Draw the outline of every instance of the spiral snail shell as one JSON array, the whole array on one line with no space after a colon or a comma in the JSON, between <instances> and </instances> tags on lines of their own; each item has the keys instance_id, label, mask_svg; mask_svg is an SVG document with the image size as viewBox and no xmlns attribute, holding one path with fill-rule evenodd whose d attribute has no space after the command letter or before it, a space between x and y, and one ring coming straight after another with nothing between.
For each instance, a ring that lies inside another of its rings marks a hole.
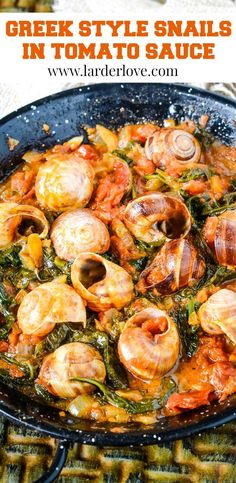
<instances>
[{"instance_id":1,"label":"spiral snail shell","mask_svg":"<svg viewBox=\"0 0 236 483\"><path fill-rule=\"evenodd\" d=\"M31 205L18 205L17 203L9 202L5 202L0 204L0 249L5 248L15 241L16 236L20 237L18 230L23 220L31 220L35 226L36 224L35 230L39 231L40 238L44 238L47 236L49 228L48 222L45 216L42 211L35 207Z\"/></svg>"},{"instance_id":2,"label":"spiral snail shell","mask_svg":"<svg viewBox=\"0 0 236 483\"><path fill-rule=\"evenodd\" d=\"M162 193L151 193L153 194L144 195L129 202L124 213L124 222L131 233L139 240L149 243L158 243L166 239L175 239L185 237L188 233L191 227L191 216L186 206L179 198Z\"/></svg>"},{"instance_id":3,"label":"spiral snail shell","mask_svg":"<svg viewBox=\"0 0 236 483\"><path fill-rule=\"evenodd\" d=\"M92 166L85 159L81 157L75 152L68 154L57 154L51 155L49 159L40 167L36 178L35 189L37 199L42 208L54 211L64 211L75 208L82 208L86 206L90 199L93 191L94 172Z\"/></svg>"},{"instance_id":4,"label":"spiral snail shell","mask_svg":"<svg viewBox=\"0 0 236 483\"><path fill-rule=\"evenodd\" d=\"M74 262L71 268L71 275L72 283L75 289L82 298L87 301L88 307L95 311L103 311L112 308L121 309L131 301L134 295L133 288L132 278L124 269L117 265L94 253L85 252L81 254Z\"/></svg>"},{"instance_id":5,"label":"spiral snail shell","mask_svg":"<svg viewBox=\"0 0 236 483\"><path fill-rule=\"evenodd\" d=\"M84 383L70 380L77 377L84 377L94 379L101 382L104 382L106 374L105 366L101 356L97 350L91 346L80 342L73 342L61 346L52 353L44 358L37 381L37 383L41 385L54 395L64 398L74 398L80 394L84 394L92 393L95 388L90 384Z\"/></svg>"},{"instance_id":6,"label":"spiral snail shell","mask_svg":"<svg viewBox=\"0 0 236 483\"><path fill-rule=\"evenodd\" d=\"M236 210L228 210L218 216L210 217L207 219L203 231L204 237L208 245L213 252L217 260L220 265L231 266L236 266Z\"/></svg>"},{"instance_id":7,"label":"spiral snail shell","mask_svg":"<svg viewBox=\"0 0 236 483\"><path fill-rule=\"evenodd\" d=\"M221 289L209 297L209 298L200 308L198 312L198 317L200 321L202 327L204 331L212 335L223 334L227 335L230 340L236 345L236 294L233 290L227 289Z\"/></svg>"},{"instance_id":8,"label":"spiral snail shell","mask_svg":"<svg viewBox=\"0 0 236 483\"><path fill-rule=\"evenodd\" d=\"M65 260L73 260L81 253L85 251L91 251L97 253L104 253L109 249L110 241L109 233L105 224L93 214L92 210L86 209L78 209L66 212L60 215L53 223L50 236L54 246L57 256Z\"/></svg>"},{"instance_id":9,"label":"spiral snail shell","mask_svg":"<svg viewBox=\"0 0 236 483\"><path fill-rule=\"evenodd\" d=\"M84 304L81 298L72 287L64 283L54 282L49 282L40 285L27 294L23 299L19 307L17 315L18 324L23 333L30 335L44 336L51 332L57 323L76 322L81 322L85 327L86 323L86 313Z\"/></svg>"},{"instance_id":10,"label":"spiral snail shell","mask_svg":"<svg viewBox=\"0 0 236 483\"><path fill-rule=\"evenodd\" d=\"M139 281L136 288L142 292L145 292L148 288L155 287L160 294L165 295L172 293L186 286L189 286L202 277L205 271L205 263L198 253L196 249L193 245L190 240L186 239L180 240L173 240L165 243L161 249L157 254L150 265L141 273Z\"/></svg>"},{"instance_id":11,"label":"spiral snail shell","mask_svg":"<svg viewBox=\"0 0 236 483\"><path fill-rule=\"evenodd\" d=\"M199 162L201 155L201 148L199 143L195 137L190 133L182 129L162 128L149 136L145 146L146 156L158 166L165 167L169 164L174 164L185 169Z\"/></svg>"},{"instance_id":12,"label":"spiral snail shell","mask_svg":"<svg viewBox=\"0 0 236 483\"><path fill-rule=\"evenodd\" d=\"M118 344L118 352L120 360L127 370L136 377L146 381L150 381L158 378L169 372L176 362L178 358L180 345L178 332L174 321L169 317L167 313L154 307L150 307L143 310L136 314L128 320L121 334Z\"/></svg>"}]
</instances>

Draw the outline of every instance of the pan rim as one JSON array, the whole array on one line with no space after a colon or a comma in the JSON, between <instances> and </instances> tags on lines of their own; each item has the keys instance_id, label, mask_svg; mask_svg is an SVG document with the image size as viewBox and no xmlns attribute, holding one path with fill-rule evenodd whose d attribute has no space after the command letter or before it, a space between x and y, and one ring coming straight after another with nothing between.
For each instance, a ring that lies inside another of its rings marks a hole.
<instances>
[{"instance_id":1,"label":"pan rim","mask_svg":"<svg viewBox=\"0 0 236 483\"><path fill-rule=\"evenodd\" d=\"M55 93L41 98L31 102L13 111L0 119L0 126L6 122L16 117L16 115L20 115L29 110L32 105L37 107L49 101L53 101L59 98L68 97L72 96L75 94L82 94L89 91L90 92L99 91L105 88L106 90L115 86L131 86L136 87L142 85L149 85L146 83L108 83L99 83L97 84L85 85L71 88L63 91L59 91ZM234 108L236 108L236 102L233 98L229 98L223 95L207 91L208 90L198 87L193 87L189 84L167 83L151 83L150 85L154 86L173 87L173 89L177 89L181 92L191 95L194 94L213 99L226 105L230 105Z\"/></svg>"},{"instance_id":2,"label":"pan rim","mask_svg":"<svg viewBox=\"0 0 236 483\"><path fill-rule=\"evenodd\" d=\"M101 446L123 446L140 444L144 445L169 442L178 439L185 438L203 431L211 429L230 422L236 419L236 408L226 408L218 414L204 417L199 422L189 424L186 428L183 424L181 427L173 429L157 430L143 427L140 431L136 430L122 433L114 433L110 431L98 429L84 430L74 430L69 428L57 427L52 423L43 421L35 417L27 415L27 412L21 410L20 417L18 411L0 402L0 414L6 417L16 423L52 436L59 439L66 439L72 442L79 442ZM135 88L148 83L99 83L96 84L73 87L67 90L60 91L31 102L8 114L0 119L0 126L22 114L29 110L33 104L37 107L48 102L54 102L56 99L65 98L90 92L98 94L105 89L107 92L115 86L131 86ZM236 109L236 101L219 94L210 92L204 89L192 86L188 84L170 83L151 83L150 86L159 88L162 87L166 88L170 87L176 90L177 93L183 93L190 96L193 95L203 98L211 98L212 100Z\"/></svg>"}]
</instances>

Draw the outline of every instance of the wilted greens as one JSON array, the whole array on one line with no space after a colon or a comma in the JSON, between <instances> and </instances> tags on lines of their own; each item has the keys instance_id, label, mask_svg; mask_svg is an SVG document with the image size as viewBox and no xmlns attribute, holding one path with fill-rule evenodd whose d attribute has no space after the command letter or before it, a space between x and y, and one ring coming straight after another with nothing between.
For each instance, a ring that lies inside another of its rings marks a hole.
<instances>
[{"instance_id":1,"label":"wilted greens","mask_svg":"<svg viewBox=\"0 0 236 483\"><path fill-rule=\"evenodd\" d=\"M76 377L71 380L76 381L85 382L91 384L97 387L102 394L104 401L109 403L120 408L125 409L128 413L133 414L141 414L149 412L160 409L166 401L170 395L176 388L175 384L173 380L169 384L169 388L165 394L162 398L148 398L141 400L137 402L131 401L124 397L120 396L113 390L106 385L92 379L84 378L80 377Z\"/></svg>"}]
</instances>

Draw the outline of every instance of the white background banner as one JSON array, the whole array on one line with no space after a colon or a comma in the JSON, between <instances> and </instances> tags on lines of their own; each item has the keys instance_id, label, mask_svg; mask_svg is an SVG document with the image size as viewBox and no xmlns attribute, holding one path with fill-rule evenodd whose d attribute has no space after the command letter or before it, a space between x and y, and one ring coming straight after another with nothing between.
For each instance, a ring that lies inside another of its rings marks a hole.
<instances>
[{"instance_id":1,"label":"white background banner","mask_svg":"<svg viewBox=\"0 0 236 483\"><path fill-rule=\"evenodd\" d=\"M235 80L236 74L235 61L236 25L235 8L219 13L194 14L183 14L157 13L156 17L139 13L135 16L121 14L119 18L109 14L108 18L93 14L0 14L0 60L1 70L0 81L12 84L19 82L34 82L38 84L52 84L56 87L62 83L109 82L231 82Z\"/></svg>"}]
</instances>

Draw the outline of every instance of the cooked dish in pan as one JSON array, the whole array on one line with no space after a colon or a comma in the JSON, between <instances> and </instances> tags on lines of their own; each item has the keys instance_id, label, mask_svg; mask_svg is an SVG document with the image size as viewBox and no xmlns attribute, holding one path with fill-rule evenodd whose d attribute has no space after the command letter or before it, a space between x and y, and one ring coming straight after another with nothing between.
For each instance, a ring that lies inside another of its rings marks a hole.
<instances>
[{"instance_id":1,"label":"cooked dish in pan","mask_svg":"<svg viewBox=\"0 0 236 483\"><path fill-rule=\"evenodd\" d=\"M79 136L43 152L31 151L24 154L20 168L1 183L0 190L0 378L13 387L58 408L62 417L67 411L75 417L100 421L153 423L159 418L210 404L214 400L223 400L236 391L236 148L222 145L207 132L208 115L203 115L197 124L190 120L177 125L173 119L167 119L162 126L151 124L127 125L114 132L104 126L86 127L88 141ZM19 140L8 138L9 149L13 151ZM50 125L42 127L50 136Z\"/></svg>"}]
</instances>

